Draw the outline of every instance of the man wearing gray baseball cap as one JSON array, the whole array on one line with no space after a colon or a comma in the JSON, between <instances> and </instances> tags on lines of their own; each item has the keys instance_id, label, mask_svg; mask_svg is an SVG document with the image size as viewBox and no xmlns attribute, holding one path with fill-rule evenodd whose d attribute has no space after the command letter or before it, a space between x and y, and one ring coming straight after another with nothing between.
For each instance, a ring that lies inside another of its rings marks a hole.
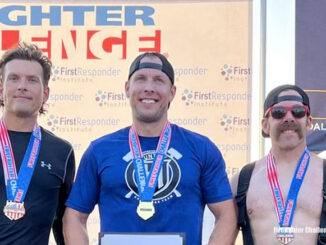
<instances>
[{"instance_id":1,"label":"man wearing gray baseball cap","mask_svg":"<svg viewBox=\"0 0 326 245\"><path fill-rule=\"evenodd\" d=\"M242 169L239 175L235 175L232 181L232 189L237 201L238 211L238 223L242 231L244 245L259 245L292 244L321 244L318 238L323 239L323 231L319 237L323 199L323 160L307 149L306 139L307 133L311 127L310 104L307 94L299 87L295 85L282 85L272 90L266 98L264 105L264 112L262 122L262 135L271 139L272 146L268 155L253 163L248 164Z\"/></svg>"}]
</instances>

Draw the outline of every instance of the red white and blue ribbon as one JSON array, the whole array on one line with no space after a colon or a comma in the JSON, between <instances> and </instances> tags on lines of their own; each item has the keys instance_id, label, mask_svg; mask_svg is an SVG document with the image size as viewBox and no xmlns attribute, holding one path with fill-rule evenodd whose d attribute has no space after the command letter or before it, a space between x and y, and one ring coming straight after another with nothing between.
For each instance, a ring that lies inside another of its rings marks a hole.
<instances>
[{"instance_id":1,"label":"red white and blue ribbon","mask_svg":"<svg viewBox=\"0 0 326 245\"><path fill-rule=\"evenodd\" d=\"M16 166L13 151L8 133L3 118L0 121L0 150L3 168L6 187L7 199L8 201L23 202L25 198L36 164L40 148L41 142L41 131L39 126L35 125L28 145L18 175L17 174Z\"/></svg>"},{"instance_id":2,"label":"red white and blue ribbon","mask_svg":"<svg viewBox=\"0 0 326 245\"><path fill-rule=\"evenodd\" d=\"M292 223L298 195L303 181L308 168L310 159L310 154L306 148L301 156L296 168L290 187L287 199L285 203L279 183L274 158L272 153L270 152L267 157L267 171L268 179L273 196L275 209L278 220L280 227L291 227Z\"/></svg>"},{"instance_id":3,"label":"red white and blue ribbon","mask_svg":"<svg viewBox=\"0 0 326 245\"><path fill-rule=\"evenodd\" d=\"M139 138L134 127L135 126L131 126L129 132L129 144L131 151L133 155L133 163L135 171L137 184L138 188L139 197L141 201L152 201L156 186L157 186L158 178L161 168L164 162L165 156L169 146L171 138L171 131L172 131L170 123L166 122L163 130L161 133L157 147L152 165L149 172L148 176L147 176Z\"/></svg>"}]
</instances>

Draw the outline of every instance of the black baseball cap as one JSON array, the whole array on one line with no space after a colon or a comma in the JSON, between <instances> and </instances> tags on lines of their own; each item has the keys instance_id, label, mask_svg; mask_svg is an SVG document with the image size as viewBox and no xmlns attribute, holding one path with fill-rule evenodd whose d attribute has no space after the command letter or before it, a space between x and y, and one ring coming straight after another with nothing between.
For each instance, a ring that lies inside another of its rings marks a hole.
<instances>
[{"instance_id":1,"label":"black baseball cap","mask_svg":"<svg viewBox=\"0 0 326 245\"><path fill-rule=\"evenodd\" d=\"M308 95L299 87L295 85L282 85L273 89L267 96L264 103L264 115L268 109L272 106L283 101L287 101L289 100L301 102L303 104L309 107L309 111L310 109L310 104ZM289 90L294 90L299 93L301 97L297 96L290 95L284 96L279 96L280 93Z\"/></svg>"},{"instance_id":2,"label":"black baseball cap","mask_svg":"<svg viewBox=\"0 0 326 245\"><path fill-rule=\"evenodd\" d=\"M296 101L300 102L305 105L308 106L310 113L310 103L308 95L299 87L296 85L285 84L287 85L282 85L275 88L271 91L270 91L265 100L264 105L264 117L267 110L274 105L283 101ZM295 95L291 95L279 96L280 93L289 90L293 90L299 93L301 95L299 96ZM262 130L262 135L265 137L269 137L269 135L265 134Z\"/></svg>"},{"instance_id":3,"label":"black baseball cap","mask_svg":"<svg viewBox=\"0 0 326 245\"><path fill-rule=\"evenodd\" d=\"M165 73L169 78L172 84L174 84L174 70L172 66L165 56L161 54L153 52L146 52L136 57L134 61L132 63L129 70L128 80L129 80L133 73L140 69L147 68L156 69L161 71ZM147 56L154 56L158 57L161 61L162 65L155 63L145 62L141 63L141 60Z\"/></svg>"}]
</instances>

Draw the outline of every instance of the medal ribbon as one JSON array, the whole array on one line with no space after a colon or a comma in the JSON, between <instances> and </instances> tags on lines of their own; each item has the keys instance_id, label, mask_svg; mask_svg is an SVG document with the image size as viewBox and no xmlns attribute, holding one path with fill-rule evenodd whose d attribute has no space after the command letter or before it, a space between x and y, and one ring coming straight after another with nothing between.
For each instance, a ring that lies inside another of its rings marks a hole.
<instances>
[{"instance_id":1,"label":"medal ribbon","mask_svg":"<svg viewBox=\"0 0 326 245\"><path fill-rule=\"evenodd\" d=\"M35 167L37 160L40 148L41 138L41 131L39 126L35 125L26 151L17 177L16 165L8 132L3 119L0 119L0 150L3 168L6 187L7 199L8 201L23 202L25 198Z\"/></svg>"},{"instance_id":2,"label":"medal ribbon","mask_svg":"<svg viewBox=\"0 0 326 245\"><path fill-rule=\"evenodd\" d=\"M279 183L274 158L271 152L267 155L267 171L268 179L273 196L275 209L280 227L291 227L297 200L298 194L305 176L309 164L310 158L310 154L306 148L301 156L296 168L289 190L287 199L285 203L281 189Z\"/></svg>"},{"instance_id":3,"label":"medal ribbon","mask_svg":"<svg viewBox=\"0 0 326 245\"><path fill-rule=\"evenodd\" d=\"M133 155L133 163L136 175L136 179L138 188L139 196L141 201L152 201L156 186L157 186L158 177L162 166L164 162L165 156L169 146L171 138L171 126L169 122L166 122L163 130L161 133L157 147L152 165L147 177L146 171L140 143L139 138L133 125L129 131L129 144L131 151Z\"/></svg>"}]
</instances>

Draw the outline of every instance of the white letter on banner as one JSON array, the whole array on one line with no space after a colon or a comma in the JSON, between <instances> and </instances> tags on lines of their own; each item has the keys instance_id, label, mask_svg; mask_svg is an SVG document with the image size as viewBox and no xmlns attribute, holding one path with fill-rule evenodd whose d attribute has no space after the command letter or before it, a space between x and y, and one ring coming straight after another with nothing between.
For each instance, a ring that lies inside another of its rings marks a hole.
<instances>
[{"instance_id":1,"label":"white letter on banner","mask_svg":"<svg viewBox=\"0 0 326 245\"><path fill-rule=\"evenodd\" d=\"M52 52L52 56L58 59L62 59L62 55L63 47L65 48L68 60L73 59L71 58L86 60L87 58L87 31L85 30L81 30L75 31L76 39L76 48L73 40L71 31L69 31L55 30L55 34L53 29L53 33L55 37L55 38L52 39L52 47L56 47L57 51L56 52Z\"/></svg>"},{"instance_id":2,"label":"white letter on banner","mask_svg":"<svg viewBox=\"0 0 326 245\"><path fill-rule=\"evenodd\" d=\"M123 45L113 45L112 49L116 49L117 50L121 50L121 52L115 52L112 50L112 54L110 51L110 53L106 52L103 48L103 43L105 39L112 37L116 37L116 36L112 36L112 30L109 34L107 31L99 31L92 36L89 41L89 46L91 53L100 59L105 59L109 57L112 58L112 57L121 58L123 51ZM113 48L115 47L113 46L121 46L119 47ZM120 38L118 34L117 36L118 38Z\"/></svg>"}]
</instances>

